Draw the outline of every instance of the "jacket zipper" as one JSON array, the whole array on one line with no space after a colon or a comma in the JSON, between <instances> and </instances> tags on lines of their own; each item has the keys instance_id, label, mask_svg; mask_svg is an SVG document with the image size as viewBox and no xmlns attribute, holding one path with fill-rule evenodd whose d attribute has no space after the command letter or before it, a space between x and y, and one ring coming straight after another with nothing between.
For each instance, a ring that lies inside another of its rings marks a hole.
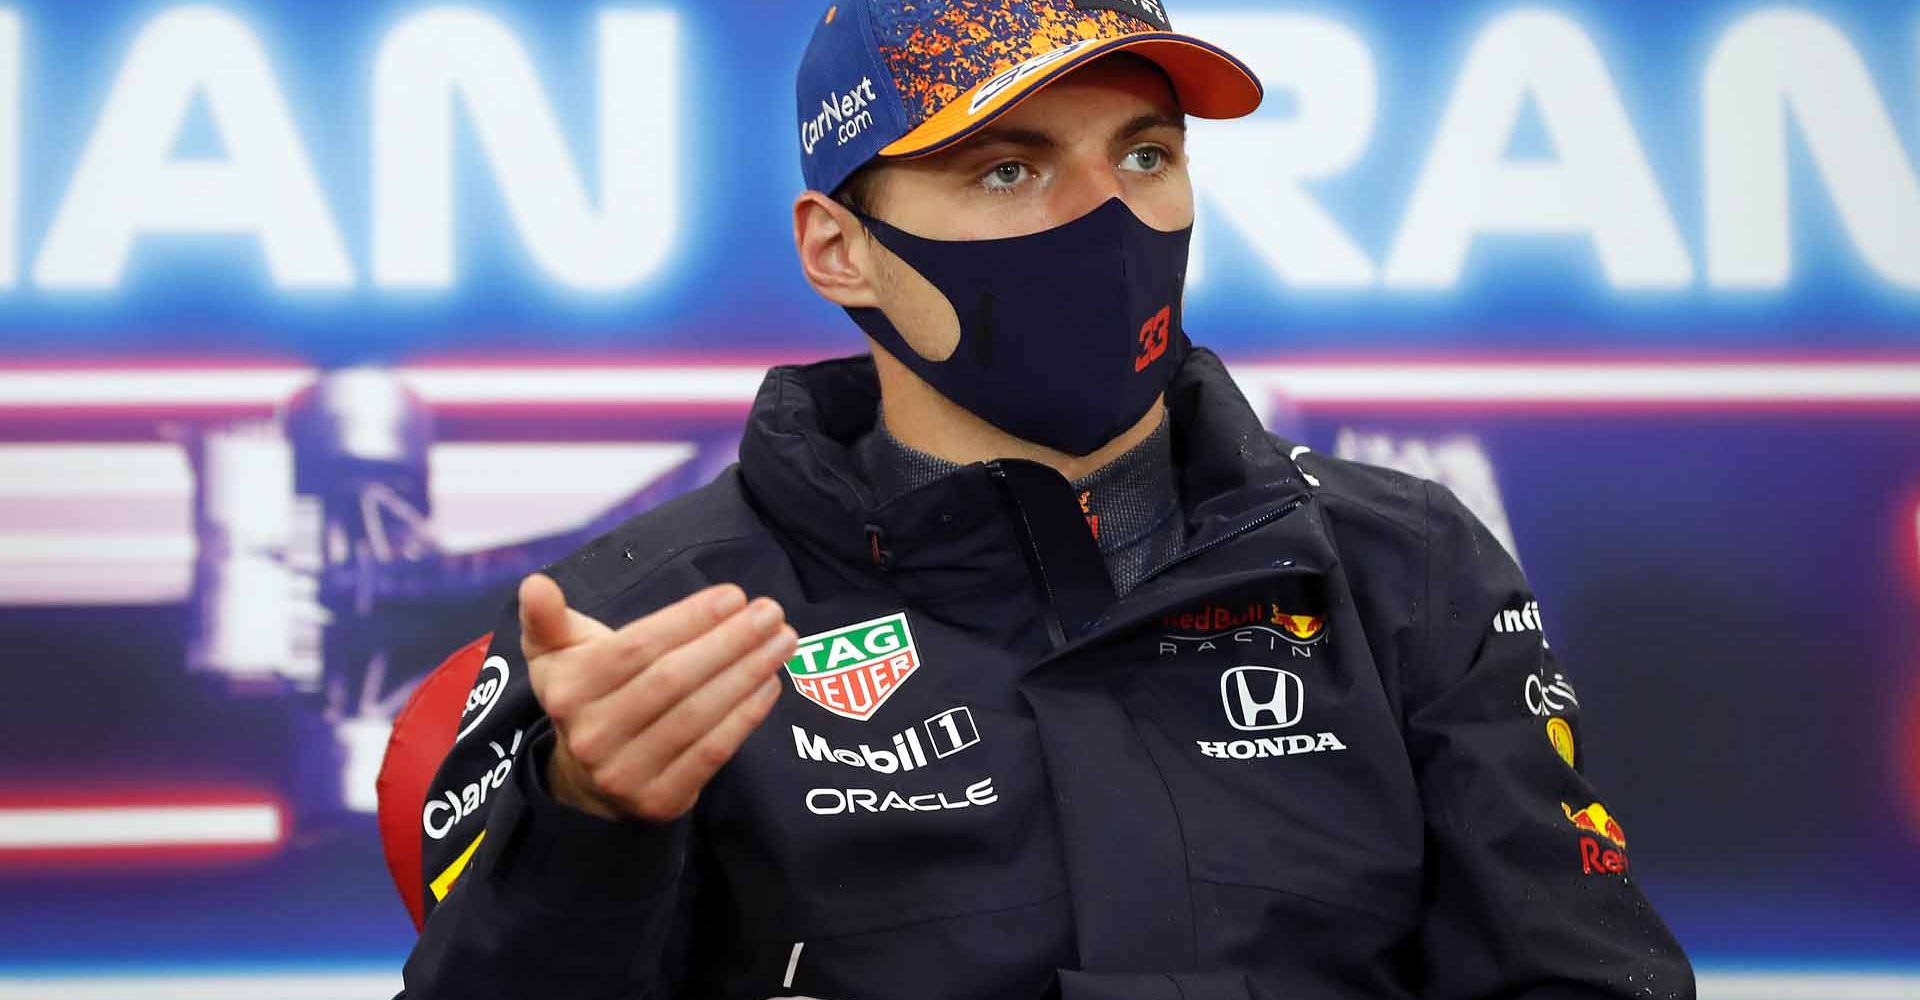
<instances>
[{"instance_id":1,"label":"jacket zipper","mask_svg":"<svg viewBox=\"0 0 1920 1000\"><path fill-rule=\"evenodd\" d=\"M1056 650L1068 645L1068 639L1025 512L1013 496L1002 467L995 461L989 461L986 466L1005 506L1013 516L1030 577L1040 594L1045 610L1044 617L1052 647ZM1212 550L1240 536L1293 513L1307 502L1308 496L1300 496L1241 524L1200 546L1187 550L1155 566L1143 575L1135 588L1174 566Z\"/></svg>"},{"instance_id":2,"label":"jacket zipper","mask_svg":"<svg viewBox=\"0 0 1920 1000\"><path fill-rule=\"evenodd\" d=\"M1300 497L1238 525L1205 544L1189 550L1156 566L1141 578L1142 584L1163 571L1190 558L1196 557L1248 532L1289 515L1305 504L1307 497ZM1113 612L1125 603L1124 599L1088 626L1087 632L1074 642L1084 642L1112 620ZM1043 658L1043 662L1058 654L1061 647L1056 646L1054 651Z\"/></svg>"},{"instance_id":3,"label":"jacket zipper","mask_svg":"<svg viewBox=\"0 0 1920 1000\"><path fill-rule=\"evenodd\" d=\"M1044 617L1052 647L1057 650L1067 644L1067 635L1057 607L1051 587L1046 578L1044 567L1025 512L1013 495L1002 466L996 461L989 461L986 466L1005 507L1013 516L1031 580L1039 591L1045 611Z\"/></svg>"},{"instance_id":4,"label":"jacket zipper","mask_svg":"<svg viewBox=\"0 0 1920 1000\"><path fill-rule=\"evenodd\" d=\"M1277 508L1244 523L1198 547L1186 550L1152 568L1142 576L1136 588L1165 570L1211 550L1246 533L1291 514L1306 503L1308 497L1302 496L1294 499Z\"/></svg>"}]
</instances>

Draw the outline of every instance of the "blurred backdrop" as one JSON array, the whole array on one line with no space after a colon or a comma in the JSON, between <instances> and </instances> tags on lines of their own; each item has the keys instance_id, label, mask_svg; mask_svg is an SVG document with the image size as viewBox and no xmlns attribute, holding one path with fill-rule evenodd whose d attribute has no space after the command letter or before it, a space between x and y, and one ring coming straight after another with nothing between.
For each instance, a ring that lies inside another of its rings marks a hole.
<instances>
[{"instance_id":1,"label":"blurred backdrop","mask_svg":"<svg viewBox=\"0 0 1920 1000\"><path fill-rule=\"evenodd\" d=\"M792 260L789 203L799 187L792 71L822 2L197 3L0 2L0 892L0 998L390 997L413 933L379 857L371 784L393 713L425 670L484 629L518 575L731 462L740 420L767 364L859 351L852 324L808 292ZM1199 212L1188 333L1224 354L1273 428L1327 451L1446 481L1510 543L1537 586L1548 636L1578 685L1587 766L1633 839L1634 872L1697 961L1706 997L1920 997L1920 4L1905 2L1434 3L1180 1L1175 26L1222 41L1263 74L1270 96L1254 119L1193 127Z\"/></svg>"}]
</instances>

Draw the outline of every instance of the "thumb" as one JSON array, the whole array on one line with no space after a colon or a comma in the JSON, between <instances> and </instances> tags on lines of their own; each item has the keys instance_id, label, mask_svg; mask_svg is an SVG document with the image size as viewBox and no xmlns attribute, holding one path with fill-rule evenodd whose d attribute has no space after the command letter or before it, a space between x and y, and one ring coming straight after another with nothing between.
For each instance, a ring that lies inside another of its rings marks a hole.
<instances>
[{"instance_id":1,"label":"thumb","mask_svg":"<svg viewBox=\"0 0 1920 1000\"><path fill-rule=\"evenodd\" d=\"M543 574L535 573L523 578L518 591L519 616L523 657L529 662L540 656L584 642L610 630L600 623L569 608L562 590L553 579Z\"/></svg>"}]
</instances>

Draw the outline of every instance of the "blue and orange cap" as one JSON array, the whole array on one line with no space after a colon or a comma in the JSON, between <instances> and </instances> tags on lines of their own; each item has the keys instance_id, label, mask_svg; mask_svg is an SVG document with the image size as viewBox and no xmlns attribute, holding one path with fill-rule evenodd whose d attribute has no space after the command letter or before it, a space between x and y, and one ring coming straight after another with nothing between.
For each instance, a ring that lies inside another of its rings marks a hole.
<instances>
[{"instance_id":1,"label":"blue and orange cap","mask_svg":"<svg viewBox=\"0 0 1920 1000\"><path fill-rule=\"evenodd\" d=\"M1264 96L1258 79L1242 61L1203 40L1173 32L1162 0L838 0L819 21L797 73L797 90L803 176L808 189L831 193L858 169L877 157L906 158L930 154L958 143L1054 79L1098 57L1123 49L1153 61L1166 72L1186 113L1206 119L1236 118L1253 112Z\"/></svg>"}]
</instances>

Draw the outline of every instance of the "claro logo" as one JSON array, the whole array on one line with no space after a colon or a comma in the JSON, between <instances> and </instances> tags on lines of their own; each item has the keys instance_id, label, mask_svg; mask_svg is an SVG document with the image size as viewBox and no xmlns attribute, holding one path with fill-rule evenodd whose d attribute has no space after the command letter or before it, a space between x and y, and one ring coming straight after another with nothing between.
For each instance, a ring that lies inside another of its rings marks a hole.
<instances>
[{"instance_id":1,"label":"claro logo","mask_svg":"<svg viewBox=\"0 0 1920 1000\"><path fill-rule=\"evenodd\" d=\"M510 774L524 735L523 731L515 730L510 746L504 748L497 742L488 743L496 756L496 762L474 780L457 789L450 789L425 804L422 816L424 832L434 840L444 839L462 821L479 810L493 791L503 787Z\"/></svg>"}]
</instances>

